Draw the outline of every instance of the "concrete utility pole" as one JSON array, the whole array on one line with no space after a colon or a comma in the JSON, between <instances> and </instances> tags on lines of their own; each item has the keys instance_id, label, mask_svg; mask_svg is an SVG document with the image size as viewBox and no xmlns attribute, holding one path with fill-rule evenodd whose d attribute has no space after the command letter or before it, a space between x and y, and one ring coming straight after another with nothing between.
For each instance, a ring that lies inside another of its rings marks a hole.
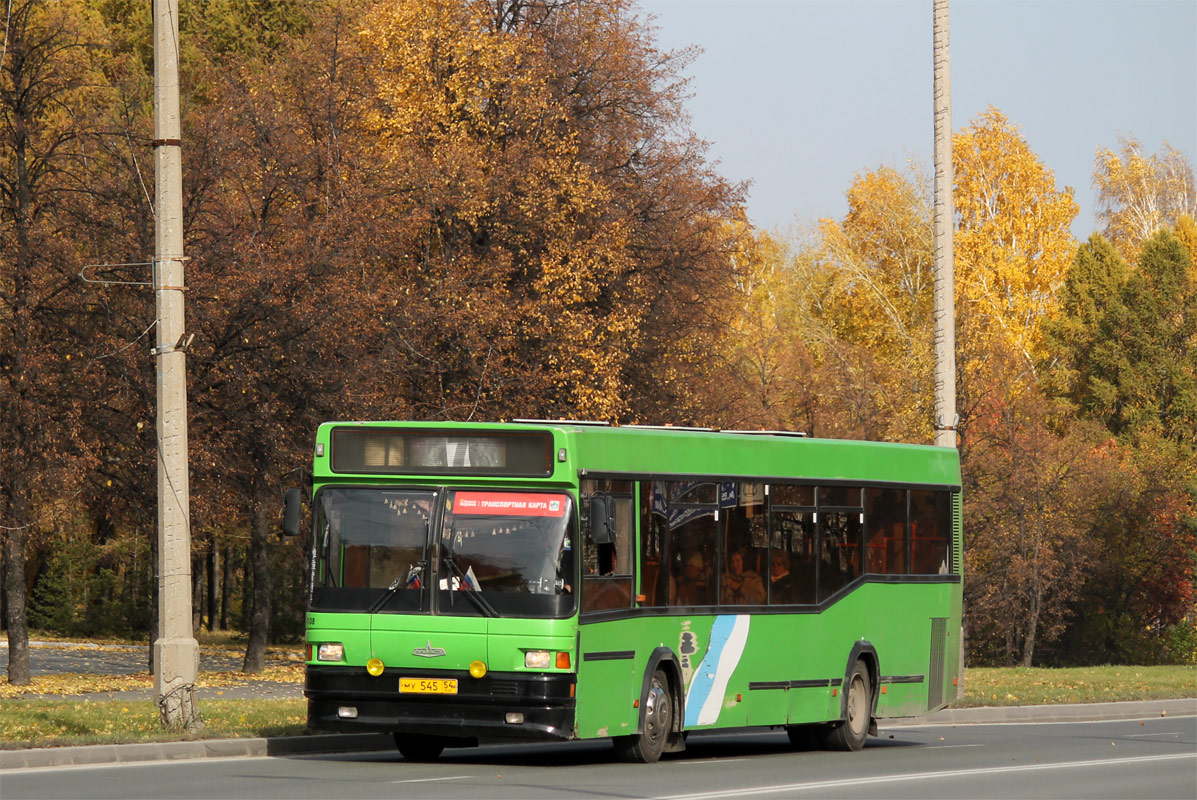
<instances>
[{"instance_id":1,"label":"concrete utility pole","mask_svg":"<svg viewBox=\"0 0 1197 800\"><path fill-rule=\"evenodd\" d=\"M194 686L198 671L198 644L192 632L187 423L184 311L184 270L182 211L181 132L178 69L178 0L154 0L155 58L155 200L156 229L153 280L156 308L156 342L158 474L158 637L154 643L154 689L163 726L190 728L202 723L195 705Z\"/></svg>"},{"instance_id":2,"label":"concrete utility pole","mask_svg":"<svg viewBox=\"0 0 1197 800\"><path fill-rule=\"evenodd\" d=\"M935 328L934 334L936 355L935 375L936 393L935 422L935 445L945 447L957 447L955 380L956 376L955 349L954 279L953 222L954 218L951 134L949 0L933 0L934 125L934 170ZM964 629L963 619L958 640L956 699L964 699L963 668L965 664Z\"/></svg>"},{"instance_id":3,"label":"concrete utility pole","mask_svg":"<svg viewBox=\"0 0 1197 800\"><path fill-rule=\"evenodd\" d=\"M935 310L935 376L936 394L935 417L935 444L944 447L957 447L955 381L956 377L955 348L953 220L954 215L951 134L949 26L949 0L934 0L933 14L934 110L934 224L935 276L934 290Z\"/></svg>"}]
</instances>

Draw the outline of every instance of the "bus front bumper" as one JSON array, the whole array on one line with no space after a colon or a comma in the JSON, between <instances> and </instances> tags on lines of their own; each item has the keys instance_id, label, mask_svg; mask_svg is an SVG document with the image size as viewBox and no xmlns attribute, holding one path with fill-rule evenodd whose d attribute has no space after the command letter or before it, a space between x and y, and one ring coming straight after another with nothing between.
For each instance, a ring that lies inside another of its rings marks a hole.
<instances>
[{"instance_id":1,"label":"bus front bumper","mask_svg":"<svg viewBox=\"0 0 1197 800\"><path fill-rule=\"evenodd\" d=\"M308 701L308 724L310 728L348 732L387 731L457 738L513 738L555 740L573 739L575 701L571 695L577 676L568 674L490 673L477 680L464 671L418 672L404 670L388 671L374 678L361 667L330 667L307 665L304 690ZM400 693L398 687L400 677L457 679L458 693L451 695L427 695Z\"/></svg>"}]
</instances>

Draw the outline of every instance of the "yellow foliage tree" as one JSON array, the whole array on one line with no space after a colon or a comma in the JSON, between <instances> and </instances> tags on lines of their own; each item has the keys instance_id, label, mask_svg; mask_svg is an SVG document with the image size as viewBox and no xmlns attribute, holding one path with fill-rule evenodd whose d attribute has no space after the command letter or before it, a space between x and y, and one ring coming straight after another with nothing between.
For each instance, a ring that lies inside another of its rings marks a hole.
<instances>
[{"instance_id":1,"label":"yellow foliage tree","mask_svg":"<svg viewBox=\"0 0 1197 800\"><path fill-rule=\"evenodd\" d=\"M858 412L860 433L869 437L910 441L929 440L933 400L933 354L932 350L933 294L931 204L926 180L912 169L905 174L887 165L857 176L847 193L849 210L843 221L823 221L820 261L833 280L820 313L841 346L826 351L841 362L839 369L846 375L858 374L859 380L845 383L841 405L849 407L868 397L871 409Z\"/></svg>"},{"instance_id":2,"label":"yellow foliage tree","mask_svg":"<svg viewBox=\"0 0 1197 800\"><path fill-rule=\"evenodd\" d=\"M1197 194L1192 167L1184 154L1165 142L1157 154L1144 155L1141 143L1133 137L1120 138L1118 152L1103 147L1097 150L1093 178L1098 195L1103 232L1130 264L1136 261L1143 242L1162 226L1176 226L1182 216L1197 217Z\"/></svg>"},{"instance_id":3,"label":"yellow foliage tree","mask_svg":"<svg viewBox=\"0 0 1197 800\"><path fill-rule=\"evenodd\" d=\"M1056 289L1060 286L1077 246L1069 228L1078 211L1071 187L1057 189L1053 172L1042 163L1016 128L1000 111L991 107L953 138L954 196L958 224L955 236L955 266L960 368L965 385L975 379L984 361L996 350L1021 355L1030 376L1042 352L1041 323L1053 306Z\"/></svg>"},{"instance_id":4,"label":"yellow foliage tree","mask_svg":"<svg viewBox=\"0 0 1197 800\"><path fill-rule=\"evenodd\" d=\"M810 285L800 277L789 244L768 233L753 228L744 218L731 222L730 240L735 242L732 254L736 280L726 299L734 310L711 352L721 361L717 368L727 376L705 400L705 417L714 424L733 428L814 431L818 382L812 379L818 331L798 289Z\"/></svg>"},{"instance_id":5,"label":"yellow foliage tree","mask_svg":"<svg viewBox=\"0 0 1197 800\"><path fill-rule=\"evenodd\" d=\"M633 303L604 303L604 294L633 267L628 219L611 215L610 190L581 152L581 136L569 109L554 91L557 70L533 21L496 13L497 5L479 0L395 0L380 4L367 18L362 34L368 51L375 56L371 76L379 98L368 117L387 168L414 197L425 240L414 268L431 284L467 336L481 359L501 365L539 361L544 369L519 379L544 405L536 411L615 419L627 415L627 394L621 381L628 352L634 352L640 312ZM503 382L500 369L492 369L491 378Z\"/></svg>"},{"instance_id":6,"label":"yellow foliage tree","mask_svg":"<svg viewBox=\"0 0 1197 800\"><path fill-rule=\"evenodd\" d=\"M1177 221L1174 228L1174 233L1189 252L1192 261L1194 272L1193 277L1194 283L1197 283L1197 223L1192 216L1182 215Z\"/></svg>"}]
</instances>

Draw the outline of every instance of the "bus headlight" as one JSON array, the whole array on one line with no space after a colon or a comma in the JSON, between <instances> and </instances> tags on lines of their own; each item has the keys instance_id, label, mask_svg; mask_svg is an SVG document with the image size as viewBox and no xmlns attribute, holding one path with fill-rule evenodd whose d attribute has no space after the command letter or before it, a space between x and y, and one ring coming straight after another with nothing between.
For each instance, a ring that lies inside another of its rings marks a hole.
<instances>
[{"instance_id":1,"label":"bus headlight","mask_svg":"<svg viewBox=\"0 0 1197 800\"><path fill-rule=\"evenodd\" d=\"M329 661L338 662L343 660L344 656L344 648L342 643L336 642L318 644L316 660L321 661Z\"/></svg>"},{"instance_id":2,"label":"bus headlight","mask_svg":"<svg viewBox=\"0 0 1197 800\"><path fill-rule=\"evenodd\" d=\"M551 661L551 655L550 651L536 650L525 651L525 667L532 669L546 669L550 667Z\"/></svg>"}]
</instances>

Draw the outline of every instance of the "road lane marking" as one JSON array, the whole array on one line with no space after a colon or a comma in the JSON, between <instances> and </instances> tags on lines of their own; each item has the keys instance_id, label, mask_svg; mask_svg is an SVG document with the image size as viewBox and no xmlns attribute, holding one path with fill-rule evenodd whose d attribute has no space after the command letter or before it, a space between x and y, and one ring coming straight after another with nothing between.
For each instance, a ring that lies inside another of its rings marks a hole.
<instances>
[{"instance_id":1,"label":"road lane marking","mask_svg":"<svg viewBox=\"0 0 1197 800\"><path fill-rule=\"evenodd\" d=\"M981 747L986 745L976 743L978 744L965 744L949 745L927 746L921 749L945 749L960 748Z\"/></svg>"},{"instance_id":2,"label":"road lane marking","mask_svg":"<svg viewBox=\"0 0 1197 800\"><path fill-rule=\"evenodd\" d=\"M1127 738L1138 738L1158 736L1171 736L1175 737L1180 736L1182 732L1176 731L1171 731L1169 732L1145 733L1128 735Z\"/></svg>"},{"instance_id":3,"label":"road lane marking","mask_svg":"<svg viewBox=\"0 0 1197 800\"><path fill-rule=\"evenodd\" d=\"M652 800L714 800L718 798L741 797L747 794L775 794L889 783L1031 771L1101 766L1121 765L1183 759L1197 759L1197 752L1153 756L1023 765L890 775L867 778L861 778L767 786L745 786L727 790L674 795L658 796Z\"/></svg>"},{"instance_id":4,"label":"road lane marking","mask_svg":"<svg viewBox=\"0 0 1197 800\"><path fill-rule=\"evenodd\" d=\"M433 782L447 781L465 779L471 778L476 776L463 775L461 776L449 776L420 779L397 780L387 782L391 784L407 784Z\"/></svg>"},{"instance_id":5,"label":"road lane marking","mask_svg":"<svg viewBox=\"0 0 1197 800\"><path fill-rule=\"evenodd\" d=\"M1100 724L1112 724L1128 722L1142 722L1181 719L1190 719L1197 715L1190 713L1173 713L1166 717L1157 716L1108 719L1098 719L1092 718L1069 720L1036 721L1031 719L1015 720L989 720L969 721L949 720L920 723L904 723L880 720L881 729L887 733L896 732L906 729L940 728L947 727L974 727L1030 725L1038 726L1049 725Z\"/></svg>"}]
</instances>

